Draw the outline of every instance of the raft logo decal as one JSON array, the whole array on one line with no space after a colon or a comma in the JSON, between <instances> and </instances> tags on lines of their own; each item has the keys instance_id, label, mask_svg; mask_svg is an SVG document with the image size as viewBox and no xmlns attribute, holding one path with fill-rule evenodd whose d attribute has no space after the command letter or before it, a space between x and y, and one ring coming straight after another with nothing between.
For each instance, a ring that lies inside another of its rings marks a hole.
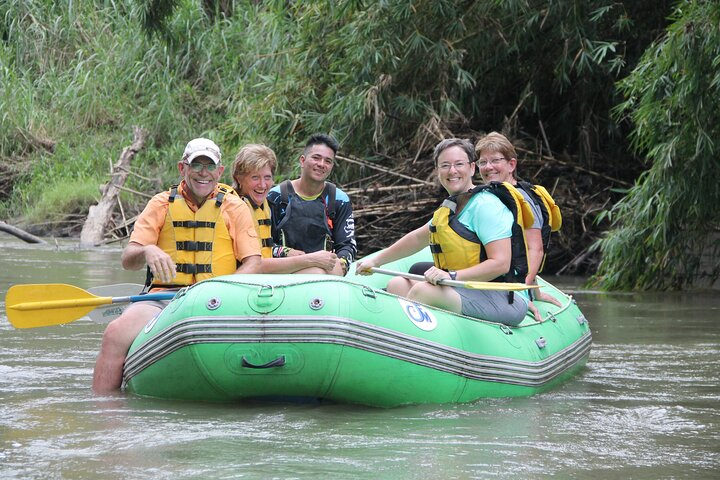
<instances>
[{"instance_id":1,"label":"raft logo decal","mask_svg":"<svg viewBox=\"0 0 720 480\"><path fill-rule=\"evenodd\" d=\"M435 329L438 324L437 320L431 311L426 306L400 299L398 300L406 316L419 328L425 331L431 331Z\"/></svg>"}]
</instances>

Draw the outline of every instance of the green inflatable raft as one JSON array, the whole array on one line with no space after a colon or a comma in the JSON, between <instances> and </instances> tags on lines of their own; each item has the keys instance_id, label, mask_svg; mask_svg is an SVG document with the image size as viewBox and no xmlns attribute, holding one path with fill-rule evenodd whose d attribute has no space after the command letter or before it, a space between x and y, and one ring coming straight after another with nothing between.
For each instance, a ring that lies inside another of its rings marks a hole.
<instances>
[{"instance_id":1,"label":"green inflatable raft","mask_svg":"<svg viewBox=\"0 0 720 480\"><path fill-rule=\"evenodd\" d=\"M127 391L144 396L172 399L230 402L246 400L314 401L318 400L386 407L410 404L468 402L485 397L526 396L551 389L580 371L588 359L592 340L589 325L573 299L540 279L543 290L561 301L562 307L536 302L546 321L538 323L529 314L520 326L513 328L444 311L387 293L383 289L391 277L385 275L357 276L351 273L345 278L322 275L230 275L204 281L179 292L171 304L138 335L129 351L124 368L124 385ZM427 250L382 268L407 272L412 263L430 258Z\"/></svg>"}]
</instances>

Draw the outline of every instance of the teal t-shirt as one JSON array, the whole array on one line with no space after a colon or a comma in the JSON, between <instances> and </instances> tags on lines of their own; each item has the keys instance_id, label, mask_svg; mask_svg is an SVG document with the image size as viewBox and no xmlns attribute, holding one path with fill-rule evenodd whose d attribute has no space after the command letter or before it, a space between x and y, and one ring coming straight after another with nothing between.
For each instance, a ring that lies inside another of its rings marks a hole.
<instances>
[{"instance_id":1,"label":"teal t-shirt","mask_svg":"<svg viewBox=\"0 0 720 480\"><path fill-rule=\"evenodd\" d=\"M458 220L467 228L475 233L483 244L486 245L490 242L511 237L514 220L512 213L495 195L489 192L480 192L472 197L458 216ZM526 290L515 292L521 295L527 300L529 297Z\"/></svg>"},{"instance_id":2,"label":"teal t-shirt","mask_svg":"<svg viewBox=\"0 0 720 480\"><path fill-rule=\"evenodd\" d=\"M511 237L512 233L512 225L514 221L512 213L495 195L489 192L480 192L472 197L458 216L458 220L466 227L475 233L484 245L497 240Z\"/></svg>"}]
</instances>

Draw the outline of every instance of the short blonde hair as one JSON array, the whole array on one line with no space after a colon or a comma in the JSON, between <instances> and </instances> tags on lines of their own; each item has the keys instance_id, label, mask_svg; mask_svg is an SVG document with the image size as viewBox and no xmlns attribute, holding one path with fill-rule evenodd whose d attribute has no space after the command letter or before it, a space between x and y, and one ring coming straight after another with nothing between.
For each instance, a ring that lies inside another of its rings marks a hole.
<instances>
[{"instance_id":1,"label":"short blonde hair","mask_svg":"<svg viewBox=\"0 0 720 480\"><path fill-rule=\"evenodd\" d=\"M475 146L475 150L478 157L485 151L491 151L501 153L506 159L517 158L515 149L511 142L502 134L493 131L478 140Z\"/></svg>"},{"instance_id":2,"label":"short blonde hair","mask_svg":"<svg viewBox=\"0 0 720 480\"><path fill-rule=\"evenodd\" d=\"M262 144L247 144L240 149L233 162L231 169L233 181L233 186L236 190L239 187L237 178L251 172L256 171L268 166L274 175L277 164L277 159L273 150Z\"/></svg>"}]
</instances>

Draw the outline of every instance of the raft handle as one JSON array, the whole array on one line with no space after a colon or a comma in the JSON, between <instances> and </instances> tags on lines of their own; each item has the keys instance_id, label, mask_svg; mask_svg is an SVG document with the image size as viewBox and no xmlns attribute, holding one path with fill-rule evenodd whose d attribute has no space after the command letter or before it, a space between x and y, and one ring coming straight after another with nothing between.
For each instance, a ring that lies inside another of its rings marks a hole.
<instances>
[{"instance_id":1,"label":"raft handle","mask_svg":"<svg viewBox=\"0 0 720 480\"><path fill-rule=\"evenodd\" d=\"M370 287L369 287L365 285L362 288L362 294L367 297L375 299L376 297L375 291Z\"/></svg>"},{"instance_id":2,"label":"raft handle","mask_svg":"<svg viewBox=\"0 0 720 480\"><path fill-rule=\"evenodd\" d=\"M273 297L274 293L274 286L272 285L260 285L257 293L257 297ZM265 290L269 290L269 295L268 293L264 293Z\"/></svg>"},{"instance_id":3,"label":"raft handle","mask_svg":"<svg viewBox=\"0 0 720 480\"><path fill-rule=\"evenodd\" d=\"M243 355L241 361L241 366L244 367L256 369L263 369L267 368L280 367L284 366L286 362L285 355L282 355L277 358L269 362L260 365L251 363Z\"/></svg>"},{"instance_id":4,"label":"raft handle","mask_svg":"<svg viewBox=\"0 0 720 480\"><path fill-rule=\"evenodd\" d=\"M537 345L539 349L544 349L547 343L546 339L543 337L539 337L539 338L535 340L535 342Z\"/></svg>"},{"instance_id":5,"label":"raft handle","mask_svg":"<svg viewBox=\"0 0 720 480\"><path fill-rule=\"evenodd\" d=\"M513 331L507 325L501 324L500 327L499 327L501 331L507 335L513 335Z\"/></svg>"}]
</instances>

